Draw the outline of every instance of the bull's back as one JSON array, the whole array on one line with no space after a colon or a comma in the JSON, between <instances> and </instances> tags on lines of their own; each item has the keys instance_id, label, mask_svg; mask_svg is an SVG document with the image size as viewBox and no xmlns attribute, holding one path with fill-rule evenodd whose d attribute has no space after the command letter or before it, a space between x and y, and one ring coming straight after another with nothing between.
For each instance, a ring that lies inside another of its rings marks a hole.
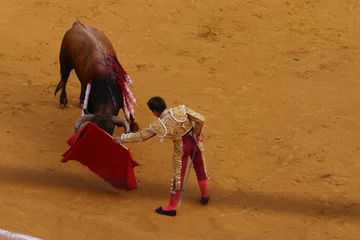
<instances>
[{"instance_id":1,"label":"bull's back","mask_svg":"<svg viewBox=\"0 0 360 240\"><path fill-rule=\"evenodd\" d=\"M102 61L106 53L116 55L113 46L109 40L102 32L95 28L90 26L86 26L81 23L77 21L73 24L72 28L67 31L64 36L61 47L60 56L65 61L70 61L72 65L81 81L81 78L85 77L84 75L90 71L97 70L93 68L101 67L101 64L97 64Z\"/></svg>"}]
</instances>

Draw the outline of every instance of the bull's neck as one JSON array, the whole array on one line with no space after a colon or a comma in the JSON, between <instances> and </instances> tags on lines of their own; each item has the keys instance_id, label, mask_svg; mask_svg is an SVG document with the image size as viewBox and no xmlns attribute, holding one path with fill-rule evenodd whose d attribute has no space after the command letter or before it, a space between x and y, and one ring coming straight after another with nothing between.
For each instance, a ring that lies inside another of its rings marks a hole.
<instances>
[{"instance_id":1,"label":"bull's neck","mask_svg":"<svg viewBox=\"0 0 360 240\"><path fill-rule=\"evenodd\" d=\"M104 114L104 115L109 114L114 115L118 115L119 111L119 108L118 107L114 107L111 102L106 104L101 104L95 109L94 110L95 113Z\"/></svg>"},{"instance_id":2,"label":"bull's neck","mask_svg":"<svg viewBox=\"0 0 360 240\"><path fill-rule=\"evenodd\" d=\"M117 115L119 111L123 106L123 100L121 87L118 85L118 81L117 72L119 71L119 67L117 61L115 61L113 57L106 54L104 54L102 60L103 61L98 61L97 70L98 71L97 76L96 82L95 84L99 87L97 92L94 96L93 101L97 102L93 108L94 113L107 114Z\"/></svg>"}]
</instances>

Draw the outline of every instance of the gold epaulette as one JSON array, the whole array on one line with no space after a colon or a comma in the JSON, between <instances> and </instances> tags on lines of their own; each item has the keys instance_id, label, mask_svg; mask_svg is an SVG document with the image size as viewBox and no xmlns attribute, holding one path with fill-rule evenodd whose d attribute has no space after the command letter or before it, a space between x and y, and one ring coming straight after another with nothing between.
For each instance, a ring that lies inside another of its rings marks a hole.
<instances>
[{"instance_id":1,"label":"gold epaulette","mask_svg":"<svg viewBox=\"0 0 360 240\"><path fill-rule=\"evenodd\" d=\"M176 107L170 109L170 113L173 119L178 122L185 122L187 120L187 116L186 112L185 105L180 105Z\"/></svg>"}]
</instances>

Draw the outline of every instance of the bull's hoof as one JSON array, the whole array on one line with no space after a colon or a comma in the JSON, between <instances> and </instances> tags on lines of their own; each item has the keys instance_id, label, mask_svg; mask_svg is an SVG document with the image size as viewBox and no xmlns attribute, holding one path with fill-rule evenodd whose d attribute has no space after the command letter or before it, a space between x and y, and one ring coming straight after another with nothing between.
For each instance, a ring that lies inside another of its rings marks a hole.
<instances>
[{"instance_id":1,"label":"bull's hoof","mask_svg":"<svg viewBox=\"0 0 360 240\"><path fill-rule=\"evenodd\" d=\"M60 104L60 108L62 109L67 108L69 108L69 105L67 104Z\"/></svg>"},{"instance_id":2,"label":"bull's hoof","mask_svg":"<svg viewBox=\"0 0 360 240\"><path fill-rule=\"evenodd\" d=\"M60 96L60 102L59 100L60 106L60 108L63 109L68 107L68 102L67 98L61 98Z\"/></svg>"}]
</instances>

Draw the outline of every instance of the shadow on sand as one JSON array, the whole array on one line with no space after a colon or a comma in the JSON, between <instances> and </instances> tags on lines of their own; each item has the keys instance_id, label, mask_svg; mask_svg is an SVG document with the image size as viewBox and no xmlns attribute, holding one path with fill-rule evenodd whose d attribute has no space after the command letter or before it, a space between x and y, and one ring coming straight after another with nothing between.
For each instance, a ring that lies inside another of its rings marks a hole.
<instances>
[{"instance_id":1,"label":"shadow on sand","mask_svg":"<svg viewBox=\"0 0 360 240\"><path fill-rule=\"evenodd\" d=\"M320 199L313 199L299 197L295 196L266 193L253 191L237 190L229 194L228 190L217 188L212 190L212 195L211 204L223 208L249 209L256 210L255 209L294 214L298 214L329 218L339 218L360 221L360 203L356 202L334 200L326 202ZM53 189L62 188L70 190L90 192L96 194L103 194L112 197L131 195L136 198L137 197L157 199L167 199L167 190L168 184L164 183L159 183L151 180L138 182L139 190L135 190L128 192L116 189L97 176L90 180L83 176L78 176L73 173L62 171L51 171L20 167L0 166L0 182L14 184L37 186L41 188L49 188ZM192 201L198 198L198 190L193 184L187 188L184 199Z\"/></svg>"}]
</instances>

